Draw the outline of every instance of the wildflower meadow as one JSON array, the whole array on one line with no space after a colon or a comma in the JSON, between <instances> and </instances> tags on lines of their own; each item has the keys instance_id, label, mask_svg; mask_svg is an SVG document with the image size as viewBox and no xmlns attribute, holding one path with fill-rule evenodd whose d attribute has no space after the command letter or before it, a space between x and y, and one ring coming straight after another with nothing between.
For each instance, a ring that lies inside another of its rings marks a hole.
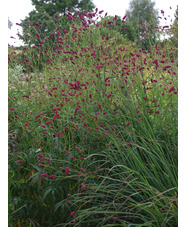
<instances>
[{"instance_id":1,"label":"wildflower meadow","mask_svg":"<svg viewBox=\"0 0 186 227\"><path fill-rule=\"evenodd\" d=\"M85 12L73 14L69 12L66 16L71 25L67 31L61 26L60 19L56 18L58 25L50 36L38 33L39 24L34 25L35 35L30 35L29 39L35 45L26 45L18 53L9 47L8 64L8 138L9 226L38 226L43 227L56 226L100 227L105 226L131 226L176 227L178 222L178 100L178 45L171 32L171 27L158 25L155 28L160 38L153 42L150 34L151 24L147 24L146 32L138 43L129 40L117 32L117 15L108 20L104 12L97 9L90 13ZM122 21L124 27L123 32L128 32L124 17ZM144 48L141 44L144 40L149 48Z\"/></svg>"}]
</instances>

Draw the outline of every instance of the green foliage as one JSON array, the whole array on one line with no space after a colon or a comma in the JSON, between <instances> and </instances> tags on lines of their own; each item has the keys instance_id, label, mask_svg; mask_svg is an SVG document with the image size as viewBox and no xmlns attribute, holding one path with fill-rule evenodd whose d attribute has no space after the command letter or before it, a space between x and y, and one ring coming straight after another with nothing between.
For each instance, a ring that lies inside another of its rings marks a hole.
<instances>
[{"instance_id":1,"label":"green foliage","mask_svg":"<svg viewBox=\"0 0 186 227\"><path fill-rule=\"evenodd\" d=\"M129 40L131 40L133 42L137 41L136 40L136 32L134 27L130 21L126 21L122 24L121 25L121 20L118 22L119 26L118 25L119 29L120 34L121 34L126 38Z\"/></svg>"},{"instance_id":2,"label":"green foliage","mask_svg":"<svg viewBox=\"0 0 186 227\"><path fill-rule=\"evenodd\" d=\"M32 3L35 7L38 12L44 12L48 13L48 15L52 17L53 16L57 14L61 14L66 15L68 11L69 12L75 12L76 10L83 11L81 10L85 10L88 12L92 11L95 6L92 2L91 0L80 0L82 1L74 0L32 0Z\"/></svg>"},{"instance_id":3,"label":"green foliage","mask_svg":"<svg viewBox=\"0 0 186 227\"><path fill-rule=\"evenodd\" d=\"M135 42L136 38L136 33L135 29L132 24L132 23L128 21L122 22L121 18L120 16L114 17L109 16L105 17L102 17L100 22L98 23L101 25L105 24L105 25L102 29L101 34L104 35L109 32L109 28L110 29L117 31L120 35L122 35L124 39L129 40L133 42Z\"/></svg>"},{"instance_id":4,"label":"green foliage","mask_svg":"<svg viewBox=\"0 0 186 227\"><path fill-rule=\"evenodd\" d=\"M83 12L85 10L87 12L92 12L95 7L95 6L92 0L80 0L82 1L78 1L78 6L75 8L78 8L80 12Z\"/></svg>"},{"instance_id":5,"label":"green foliage","mask_svg":"<svg viewBox=\"0 0 186 227\"><path fill-rule=\"evenodd\" d=\"M170 32L173 36L170 38L171 42L175 43L173 44L177 46L178 44L178 5L175 13L174 15L175 17L173 24L170 29Z\"/></svg>"},{"instance_id":6,"label":"green foliage","mask_svg":"<svg viewBox=\"0 0 186 227\"><path fill-rule=\"evenodd\" d=\"M71 0L66 1L52 0L54 1L49 0L45 1L45 0L40 1L36 0L32 0L33 5L35 6L36 10L34 10L29 13L29 17L27 17L23 20L22 20L21 24L23 31L23 36L21 36L21 38L25 44L34 45L38 45L40 41L56 32L56 28L59 27L63 30L68 30L70 26L71 23L66 15L69 12L75 12L78 10L81 12L85 10L89 12L94 8L94 4L89 0L83 0L79 2L79 1L75 0L71 1ZM36 42L36 32L41 37L37 37L38 42L37 40Z\"/></svg>"},{"instance_id":7,"label":"green foliage","mask_svg":"<svg viewBox=\"0 0 186 227\"><path fill-rule=\"evenodd\" d=\"M50 35L42 38L46 41L41 46L37 35L32 36L32 42L37 44L38 48L26 46L19 54L9 51L9 89L8 116L9 130L8 134L9 182L9 226L83 226L153 226L177 226L178 220L178 186L177 182L178 174L178 90L177 59L178 49L172 42L162 41L151 47L150 53L139 48L136 43L132 43L124 28L123 34L114 23L107 23L114 18L109 17L97 22L97 15L83 13L73 19L68 31L64 32L61 27ZM127 26L127 21L120 26Z\"/></svg>"},{"instance_id":8,"label":"green foliage","mask_svg":"<svg viewBox=\"0 0 186 227\"><path fill-rule=\"evenodd\" d=\"M137 36L137 42L142 48L147 50L149 46L155 43L157 38L157 34L156 29L153 27L158 24L158 17L157 19L158 14L157 10L154 8L155 4L156 3L149 0L131 0L129 5L129 9L126 12L127 17L126 19L131 22L134 27L135 27ZM143 38L144 33L145 34L148 33L148 38Z\"/></svg>"},{"instance_id":9,"label":"green foliage","mask_svg":"<svg viewBox=\"0 0 186 227\"><path fill-rule=\"evenodd\" d=\"M49 37L54 31L55 33L55 29L57 26L55 19L49 16L48 13L44 12L37 12L34 10L29 13L29 17L22 21L21 25L23 30L23 34L24 40L23 40L25 43L30 45L33 44L37 46L39 45L40 41L44 39L44 37ZM38 33L40 37L38 37L37 38L36 33ZM37 22L39 25L38 27L36 24Z\"/></svg>"}]
</instances>

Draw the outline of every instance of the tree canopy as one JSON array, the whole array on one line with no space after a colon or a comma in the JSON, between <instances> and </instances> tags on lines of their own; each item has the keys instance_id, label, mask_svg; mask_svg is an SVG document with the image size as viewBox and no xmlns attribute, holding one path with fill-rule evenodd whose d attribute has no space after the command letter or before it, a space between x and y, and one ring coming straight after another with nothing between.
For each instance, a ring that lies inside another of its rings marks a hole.
<instances>
[{"instance_id":1,"label":"tree canopy","mask_svg":"<svg viewBox=\"0 0 186 227\"><path fill-rule=\"evenodd\" d=\"M132 24L136 29L136 33L138 38L138 42L143 41L145 40L141 38L146 34L147 33L149 33L150 34L153 41L155 41L156 37L156 30L154 26L156 26L158 23L158 11L154 8L155 6L155 2L153 2L150 0L131 0L129 4L129 8L126 12L127 17L126 20L131 22Z\"/></svg>"},{"instance_id":2,"label":"tree canopy","mask_svg":"<svg viewBox=\"0 0 186 227\"><path fill-rule=\"evenodd\" d=\"M91 0L80 0L82 1L74 0L32 0L32 3L35 7L38 12L44 12L48 13L49 16L53 16L56 14L61 14L66 15L67 12L74 12L77 10L81 11L85 10L89 12L90 11L95 7Z\"/></svg>"},{"instance_id":3,"label":"tree canopy","mask_svg":"<svg viewBox=\"0 0 186 227\"><path fill-rule=\"evenodd\" d=\"M100 22L98 23L101 25L103 25L101 32L102 35L104 35L109 32L109 28L110 30L111 28L116 31L126 39L131 41L134 42L135 42L136 38L136 34L134 26L129 22L131 21L123 21L120 16L114 16L116 17L111 16L107 16L107 17L102 18Z\"/></svg>"},{"instance_id":4,"label":"tree canopy","mask_svg":"<svg viewBox=\"0 0 186 227\"><path fill-rule=\"evenodd\" d=\"M172 32L173 38L172 36L171 41L176 45L178 45L178 5L174 15L175 17L175 18L172 25L170 29L171 34Z\"/></svg>"},{"instance_id":5,"label":"tree canopy","mask_svg":"<svg viewBox=\"0 0 186 227\"><path fill-rule=\"evenodd\" d=\"M35 6L35 10L32 11L28 14L30 15L23 20L22 20L21 24L23 31L24 42L28 44L37 44L31 40L36 36L36 33L40 35L38 38L46 37L49 36L56 31L56 27L60 26L59 27L65 30L69 29L70 19L69 21L67 16L66 16L68 12L74 13L76 11L82 12L83 11L91 12L95 6L94 5L91 0L36 0L32 0L32 4Z\"/></svg>"}]
</instances>

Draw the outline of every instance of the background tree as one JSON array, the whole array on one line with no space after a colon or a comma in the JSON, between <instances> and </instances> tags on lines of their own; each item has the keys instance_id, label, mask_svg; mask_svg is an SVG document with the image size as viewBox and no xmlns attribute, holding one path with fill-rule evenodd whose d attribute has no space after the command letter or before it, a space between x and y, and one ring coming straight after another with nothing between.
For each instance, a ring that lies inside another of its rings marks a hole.
<instances>
[{"instance_id":1,"label":"background tree","mask_svg":"<svg viewBox=\"0 0 186 227\"><path fill-rule=\"evenodd\" d=\"M131 0L129 4L129 8L126 12L127 17L126 20L131 22L132 24L135 28L137 36L137 42L142 48L147 49L149 45L154 43L156 41L157 35L155 27L158 23L158 11L153 7L155 7L155 3L150 0ZM148 40L152 41L150 42L152 43L147 43L145 37L146 33L148 36Z\"/></svg>"},{"instance_id":2,"label":"background tree","mask_svg":"<svg viewBox=\"0 0 186 227\"><path fill-rule=\"evenodd\" d=\"M49 16L48 13L44 12L38 12L34 10L29 13L29 17L28 17L24 20L23 20L21 24L23 29L24 42L31 45L31 44L38 45L38 43L40 42L40 38L41 40L46 39L46 37L51 35L54 32L57 25L53 17ZM37 33L40 36L38 37L37 38Z\"/></svg>"},{"instance_id":3,"label":"background tree","mask_svg":"<svg viewBox=\"0 0 186 227\"><path fill-rule=\"evenodd\" d=\"M178 44L178 5L174 15L175 17L173 24L170 28L170 32L172 36L170 40L177 46Z\"/></svg>"},{"instance_id":4,"label":"background tree","mask_svg":"<svg viewBox=\"0 0 186 227\"><path fill-rule=\"evenodd\" d=\"M122 21L121 17L119 16L114 16L116 17L110 16L106 16L108 17L102 17L100 22L98 23L101 25L102 25L101 35L105 36L107 32L108 34L110 29L117 31L124 39L129 40L133 42L135 42L136 38L136 34L135 29L130 21Z\"/></svg>"},{"instance_id":5,"label":"background tree","mask_svg":"<svg viewBox=\"0 0 186 227\"><path fill-rule=\"evenodd\" d=\"M49 14L50 16L54 16L55 14L59 14L66 15L67 12L75 12L76 10L83 11L81 10L91 11L95 7L91 0L80 0L82 1L74 0L32 0L32 3L35 7L38 12L45 12Z\"/></svg>"},{"instance_id":6,"label":"background tree","mask_svg":"<svg viewBox=\"0 0 186 227\"><path fill-rule=\"evenodd\" d=\"M10 20L8 16L8 28L11 29L11 28L13 25L13 24Z\"/></svg>"},{"instance_id":7,"label":"background tree","mask_svg":"<svg viewBox=\"0 0 186 227\"><path fill-rule=\"evenodd\" d=\"M21 24L23 31L24 42L27 44L31 45L32 44L37 45L37 38L41 39L45 37L49 37L51 35L55 32L56 32L56 27L60 27L63 30L68 30L70 25L70 21L69 21L67 16L65 15L69 12L73 13L77 10L81 12L86 10L87 12L91 12L95 6L94 5L91 0L80 0L82 1L74 0L32 0L32 4L35 6L35 10L34 10L29 13L29 17L27 17L23 20L22 20ZM42 37L36 37L36 33L37 33Z\"/></svg>"},{"instance_id":8,"label":"background tree","mask_svg":"<svg viewBox=\"0 0 186 227\"><path fill-rule=\"evenodd\" d=\"M118 18L117 22L118 24L117 28L120 34L124 36L123 37L133 42L137 41L136 40L136 33L135 29L133 25L130 21L126 21L123 23L121 19L122 18Z\"/></svg>"}]
</instances>

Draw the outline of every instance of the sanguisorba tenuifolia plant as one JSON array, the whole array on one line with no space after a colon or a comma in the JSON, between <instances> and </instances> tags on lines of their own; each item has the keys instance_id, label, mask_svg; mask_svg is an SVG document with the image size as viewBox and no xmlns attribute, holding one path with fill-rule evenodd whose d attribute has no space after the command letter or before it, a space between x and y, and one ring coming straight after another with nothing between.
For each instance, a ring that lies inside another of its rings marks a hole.
<instances>
[{"instance_id":1,"label":"sanguisorba tenuifolia plant","mask_svg":"<svg viewBox=\"0 0 186 227\"><path fill-rule=\"evenodd\" d=\"M123 38L116 30L112 31L111 26L117 26L115 19L99 24L97 17L103 13L97 10L93 13L77 13L76 17L69 13L66 17L74 22L68 31L57 27L51 37L44 37L36 31L37 46L28 47L16 58L13 53L9 59L9 175L10 210L9 214L11 225L27 226L31 225L44 226L149 226L177 226L177 98L178 94L177 77L177 47L173 46L169 40L163 40L147 50L143 50L133 43ZM18 66L17 71L13 70L14 65ZM125 16L122 22L124 26L125 20Z\"/></svg>"}]
</instances>

